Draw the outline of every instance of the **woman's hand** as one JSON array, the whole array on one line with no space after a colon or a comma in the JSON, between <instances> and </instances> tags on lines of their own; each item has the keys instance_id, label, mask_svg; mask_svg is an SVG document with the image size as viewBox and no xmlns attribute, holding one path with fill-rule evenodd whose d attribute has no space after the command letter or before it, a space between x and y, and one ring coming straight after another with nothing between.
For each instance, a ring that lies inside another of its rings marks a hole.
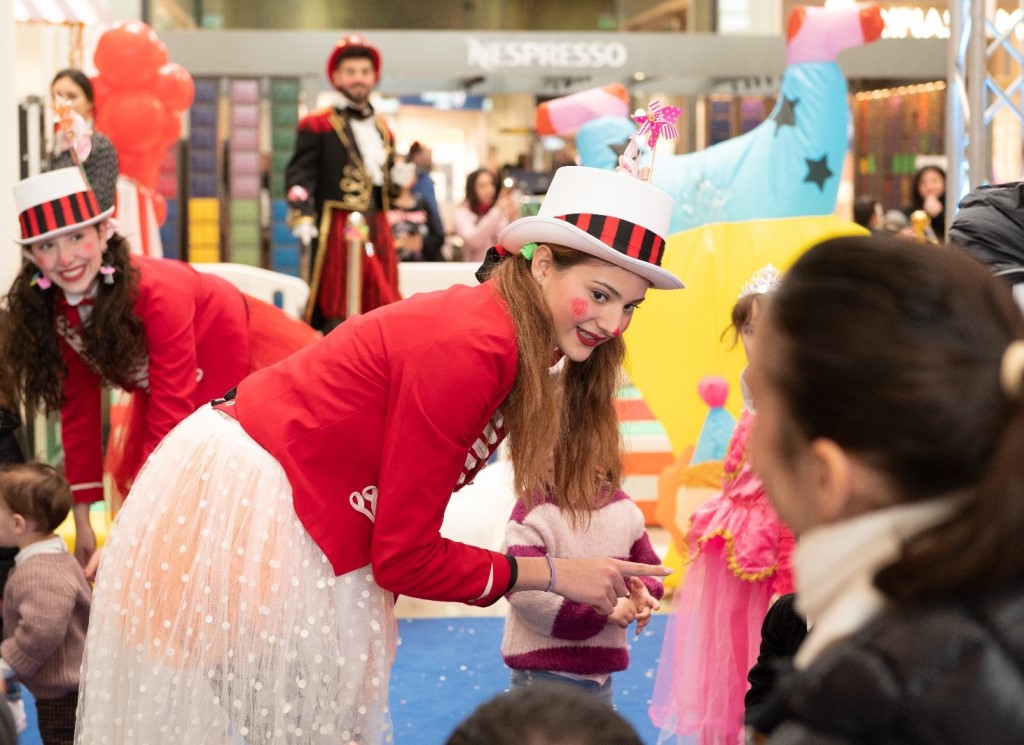
<instances>
[{"instance_id":1,"label":"woman's hand","mask_svg":"<svg viewBox=\"0 0 1024 745\"><path fill-rule=\"evenodd\" d=\"M571 600L590 605L599 613L610 616L616 608L619 598L627 597L631 594L627 584L629 577L644 576L667 576L673 572L671 568L609 558L577 559L554 558L555 574L552 591ZM546 557L524 557L518 559L519 574L514 590L546 590L551 579Z\"/></svg>"}]
</instances>

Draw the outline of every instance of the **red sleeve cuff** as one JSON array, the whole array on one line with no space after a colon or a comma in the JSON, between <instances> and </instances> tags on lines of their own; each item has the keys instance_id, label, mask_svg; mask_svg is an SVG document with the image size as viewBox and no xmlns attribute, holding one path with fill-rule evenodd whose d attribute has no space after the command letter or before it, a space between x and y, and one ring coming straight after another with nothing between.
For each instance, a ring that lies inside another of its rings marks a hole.
<instances>
[{"instance_id":1,"label":"red sleeve cuff","mask_svg":"<svg viewBox=\"0 0 1024 745\"><path fill-rule=\"evenodd\" d=\"M104 500L104 491L102 483L86 483L84 484L75 484L71 486L75 504L90 503Z\"/></svg>"},{"instance_id":2,"label":"red sleeve cuff","mask_svg":"<svg viewBox=\"0 0 1024 745\"><path fill-rule=\"evenodd\" d=\"M489 580L482 595L477 599L465 602L466 604L481 607L486 607L493 604L507 593L513 584L511 557L497 552L490 552L492 560Z\"/></svg>"}]
</instances>

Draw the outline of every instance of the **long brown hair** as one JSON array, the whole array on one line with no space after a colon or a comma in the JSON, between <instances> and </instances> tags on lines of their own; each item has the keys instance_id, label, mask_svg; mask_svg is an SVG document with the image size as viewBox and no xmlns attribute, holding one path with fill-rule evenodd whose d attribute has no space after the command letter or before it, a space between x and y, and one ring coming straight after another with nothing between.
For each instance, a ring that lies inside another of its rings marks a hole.
<instances>
[{"instance_id":1,"label":"long brown hair","mask_svg":"<svg viewBox=\"0 0 1024 745\"><path fill-rule=\"evenodd\" d=\"M491 276L510 310L517 331L518 371L515 384L501 408L508 433L509 455L514 467L516 492L530 505L550 491L559 507L576 517L595 508L600 495L622 483L622 443L614 406L614 397L625 355L625 344L620 336L600 344L585 362L566 360L553 385L550 372L553 350L552 318L531 272L529 261L512 256L499 264ZM549 244L556 271L565 271L577 264L601 262L596 258L577 250ZM547 468L553 454L553 477Z\"/></svg>"},{"instance_id":2,"label":"long brown hair","mask_svg":"<svg viewBox=\"0 0 1024 745\"><path fill-rule=\"evenodd\" d=\"M12 386L19 402L47 410L56 410L62 405L64 398L63 384L66 373L55 325L56 303L60 289L54 286L44 290L30 283L37 270L31 262L25 262L6 298L5 332L0 335L0 352L10 369ZM98 371L105 383L127 387L134 387L134 373L146 360L146 345L142 323L133 310L138 290L138 272L130 263L128 240L116 234L108 242L102 258L116 269L114 284L99 282L95 304L81 334L89 365Z\"/></svg>"},{"instance_id":3,"label":"long brown hair","mask_svg":"<svg viewBox=\"0 0 1024 745\"><path fill-rule=\"evenodd\" d=\"M993 587L1024 573L1024 552L1013 549L1024 530L1024 402L1000 390L1000 364L1009 343L1024 338L1024 321L1008 286L957 248L915 244L894 238L853 237L829 240L811 249L795 263L772 300L768 322L778 334L777 361L768 372L791 422L780 449L785 458L793 453L784 440L800 443L826 437L863 460L893 485L892 501L906 503L960 494L959 506L948 520L908 541L899 559L876 575L875 584L891 599L905 603Z\"/></svg>"}]
</instances>

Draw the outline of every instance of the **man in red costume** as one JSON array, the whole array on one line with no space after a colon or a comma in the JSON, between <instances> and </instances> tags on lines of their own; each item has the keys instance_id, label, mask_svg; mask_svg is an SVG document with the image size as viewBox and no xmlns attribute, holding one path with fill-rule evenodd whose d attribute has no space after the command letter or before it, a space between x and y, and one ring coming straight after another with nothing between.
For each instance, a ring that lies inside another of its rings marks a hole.
<instances>
[{"instance_id":1,"label":"man in red costume","mask_svg":"<svg viewBox=\"0 0 1024 745\"><path fill-rule=\"evenodd\" d=\"M367 238L373 247L373 256L364 256L360 311L364 312L398 299L398 268L392 235L386 219L391 186L390 169L394 161L394 139L382 117L376 116L368 100L379 79L381 60L379 51L360 35L350 34L339 39L327 61L327 76L343 99L335 106L311 112L299 122L295 150L285 174L293 233L313 249L310 280L311 292L305 320L326 334L351 314L346 301L348 251L344 227L351 211L364 214L369 230Z\"/></svg>"}]
</instances>

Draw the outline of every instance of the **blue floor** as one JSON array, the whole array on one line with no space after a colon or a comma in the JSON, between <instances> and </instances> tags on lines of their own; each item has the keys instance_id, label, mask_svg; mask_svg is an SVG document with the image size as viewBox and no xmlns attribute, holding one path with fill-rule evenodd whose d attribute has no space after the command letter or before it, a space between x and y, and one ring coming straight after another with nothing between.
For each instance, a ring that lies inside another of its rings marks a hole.
<instances>
[{"instance_id":1,"label":"blue floor","mask_svg":"<svg viewBox=\"0 0 1024 745\"><path fill-rule=\"evenodd\" d=\"M401 641L391 679L391 703L396 745L443 745L453 728L480 704L506 689L509 674L499 654L504 618L459 617L440 619L403 619L398 622ZM630 669L613 675L616 709L632 724L644 743L656 743L658 733L647 714L667 616L658 613L640 637L632 637Z\"/></svg>"},{"instance_id":2,"label":"blue floor","mask_svg":"<svg viewBox=\"0 0 1024 745\"><path fill-rule=\"evenodd\" d=\"M391 680L391 701L396 745L443 745L453 728L480 704L506 689L509 673L501 658L500 647L504 618L459 617L439 619L399 619L400 642ZM664 614L654 616L648 628L638 637L631 635L631 667L614 675L615 702L619 713L629 721L645 743L655 744L658 734L647 715L666 619ZM29 723L28 728L19 738L19 745L42 745L36 725L36 709L31 695L25 689L24 694Z\"/></svg>"}]
</instances>

